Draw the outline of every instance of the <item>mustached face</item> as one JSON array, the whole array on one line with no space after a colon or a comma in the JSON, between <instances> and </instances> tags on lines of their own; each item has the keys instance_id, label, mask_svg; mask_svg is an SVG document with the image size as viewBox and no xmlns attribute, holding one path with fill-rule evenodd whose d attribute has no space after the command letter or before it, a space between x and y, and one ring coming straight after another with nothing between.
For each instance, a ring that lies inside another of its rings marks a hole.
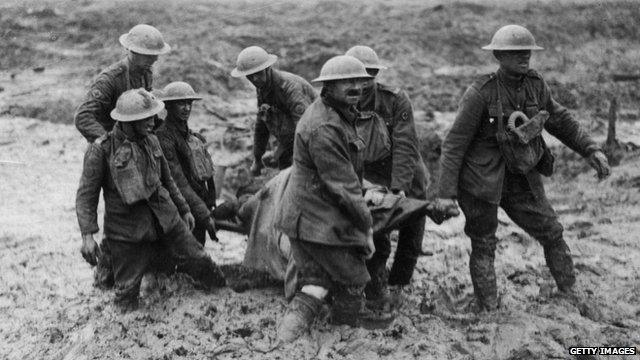
<instances>
[{"instance_id":1,"label":"mustached face","mask_svg":"<svg viewBox=\"0 0 640 360\"><path fill-rule=\"evenodd\" d=\"M356 105L359 101L362 95L365 79L358 78L354 79L347 79L328 82L324 85L327 90L327 93L335 100L350 105Z\"/></svg>"},{"instance_id":2,"label":"mustached face","mask_svg":"<svg viewBox=\"0 0 640 360\"><path fill-rule=\"evenodd\" d=\"M185 122L189 119L192 107L193 100L177 100L175 101L168 101L165 103L167 112L173 117L177 119L181 120Z\"/></svg>"}]
</instances>

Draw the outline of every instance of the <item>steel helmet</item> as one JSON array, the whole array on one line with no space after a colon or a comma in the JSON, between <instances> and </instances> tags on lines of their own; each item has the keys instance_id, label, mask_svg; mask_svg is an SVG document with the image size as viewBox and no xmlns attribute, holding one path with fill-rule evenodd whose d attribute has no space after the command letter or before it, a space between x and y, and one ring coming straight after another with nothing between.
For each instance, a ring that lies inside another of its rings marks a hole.
<instances>
[{"instance_id":1,"label":"steel helmet","mask_svg":"<svg viewBox=\"0 0 640 360\"><path fill-rule=\"evenodd\" d=\"M376 69L380 70L383 69L387 69L388 67L381 64L377 55L375 51L371 48L367 46L357 45L348 50L345 54L346 55L352 56L359 60L364 64L366 69Z\"/></svg>"},{"instance_id":2,"label":"steel helmet","mask_svg":"<svg viewBox=\"0 0 640 360\"><path fill-rule=\"evenodd\" d=\"M236 66L231 72L231 76L236 77L241 77L256 73L269 67L277 61L277 56L272 54L267 53L264 49L258 46L251 46L242 50L237 57Z\"/></svg>"},{"instance_id":3,"label":"steel helmet","mask_svg":"<svg viewBox=\"0 0 640 360\"><path fill-rule=\"evenodd\" d=\"M152 26L144 24L140 24L135 26L126 34L121 35L119 39L120 43L127 49L136 53L147 55L160 55L168 53L172 48L165 42L162 35L159 30Z\"/></svg>"},{"instance_id":4,"label":"steel helmet","mask_svg":"<svg viewBox=\"0 0 640 360\"><path fill-rule=\"evenodd\" d=\"M519 25L506 25L497 30L494 35L490 44L481 48L485 50L542 50L543 48L537 45L533 36L529 30Z\"/></svg>"},{"instance_id":5,"label":"steel helmet","mask_svg":"<svg viewBox=\"0 0 640 360\"><path fill-rule=\"evenodd\" d=\"M338 55L326 61L322 67L320 72L320 76L312 80L312 82L319 82L337 80L360 78L367 79L374 77L367 73L363 63L355 57L347 55Z\"/></svg>"},{"instance_id":6,"label":"steel helmet","mask_svg":"<svg viewBox=\"0 0 640 360\"><path fill-rule=\"evenodd\" d=\"M157 114L164 109L164 103L156 98L155 96L143 88L126 90L120 95L116 103L116 107L112 110L110 114L113 119L123 122L129 122L146 119L147 118Z\"/></svg>"},{"instance_id":7,"label":"steel helmet","mask_svg":"<svg viewBox=\"0 0 640 360\"><path fill-rule=\"evenodd\" d=\"M168 84L161 90L154 94L162 101L185 100L198 100L202 99L202 96L198 95L194 90L188 83L180 81L176 81Z\"/></svg>"}]
</instances>

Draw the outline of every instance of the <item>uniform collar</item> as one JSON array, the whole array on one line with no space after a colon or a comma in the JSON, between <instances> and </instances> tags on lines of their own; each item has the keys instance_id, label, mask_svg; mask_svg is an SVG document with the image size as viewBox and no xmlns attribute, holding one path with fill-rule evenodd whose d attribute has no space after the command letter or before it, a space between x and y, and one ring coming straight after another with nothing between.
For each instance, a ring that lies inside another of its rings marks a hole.
<instances>
[{"instance_id":1,"label":"uniform collar","mask_svg":"<svg viewBox=\"0 0 640 360\"><path fill-rule=\"evenodd\" d=\"M168 114L165 120L166 125L169 129L178 133L184 137L186 137L189 132L189 130L187 122L175 118L170 114Z\"/></svg>"},{"instance_id":2,"label":"uniform collar","mask_svg":"<svg viewBox=\"0 0 640 360\"><path fill-rule=\"evenodd\" d=\"M516 87L520 86L527 76L526 74L517 76L510 75L505 72L502 68L499 68L497 72L497 77L501 82L507 86L512 87Z\"/></svg>"},{"instance_id":3,"label":"uniform collar","mask_svg":"<svg viewBox=\"0 0 640 360\"><path fill-rule=\"evenodd\" d=\"M129 74L129 76L136 77L145 76L150 77L152 73L150 69L148 70L135 69L131 63L130 59L127 57L123 60L126 64Z\"/></svg>"}]
</instances>

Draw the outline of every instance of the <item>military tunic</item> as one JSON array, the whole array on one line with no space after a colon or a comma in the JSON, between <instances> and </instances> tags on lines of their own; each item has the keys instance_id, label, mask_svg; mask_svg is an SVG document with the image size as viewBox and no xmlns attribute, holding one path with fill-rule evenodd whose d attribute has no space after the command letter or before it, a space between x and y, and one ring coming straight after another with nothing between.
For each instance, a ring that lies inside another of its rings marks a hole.
<instances>
[{"instance_id":1,"label":"military tunic","mask_svg":"<svg viewBox=\"0 0 640 360\"><path fill-rule=\"evenodd\" d=\"M202 135L192 132L188 127L186 123L176 119L172 119L169 115L162 126L156 132L158 138L162 147L163 152L171 170L172 176L177 186L189 205L196 221L196 226L193 231L195 237L201 244L205 244L205 239L206 227L211 215L210 209L215 206L216 192L215 186L212 178L206 181L202 181L198 180L194 169L191 169L191 163L190 158L192 154L187 142L190 136L196 136L204 145L206 141ZM211 156L206 152L206 156Z\"/></svg>"},{"instance_id":2,"label":"military tunic","mask_svg":"<svg viewBox=\"0 0 640 360\"><path fill-rule=\"evenodd\" d=\"M110 169L113 153L126 139L124 132L117 126L112 131L102 136L89 146L85 155L82 175L76 197L76 212L82 235L98 233L97 213L100 191L102 189L105 206L103 244L107 244L116 287L116 302L125 304L137 301L141 279L144 273L156 266L160 266L169 271L176 268L189 274L197 280L208 286L219 286L224 281L219 270L200 244L199 245L179 216L189 212L189 207L172 179L169 167L164 157L158 140L153 134L134 142L145 155L146 160L141 160L142 174L146 179L150 172L157 172L160 184L147 200L142 200L130 205L126 204L121 197Z\"/></svg>"},{"instance_id":3,"label":"military tunic","mask_svg":"<svg viewBox=\"0 0 640 360\"><path fill-rule=\"evenodd\" d=\"M600 148L573 118L569 112L552 98L548 85L537 72L531 70L520 78L510 77L500 69L496 74L483 76L468 88L460 102L458 114L442 145L441 174L439 185L439 198L457 198L466 219L465 232L472 240L470 270L476 296L482 304L490 308L495 307L497 303L495 271L493 265L497 240L495 233L498 225L497 214L498 206L502 207L513 221L543 245L546 261L559 288L564 291L574 285L575 277L570 252L562 236L563 228L545 195L539 170L533 169L524 175L511 173L506 167L496 136L498 120L505 122L513 111L522 111L530 118L543 109L551 114L543 128L575 151L586 157ZM498 85L500 89L503 113L498 115L497 92Z\"/></svg>"},{"instance_id":4,"label":"military tunic","mask_svg":"<svg viewBox=\"0 0 640 360\"><path fill-rule=\"evenodd\" d=\"M363 111L374 111L380 116L386 125L391 142L388 156L382 160L371 163L365 162L364 178L372 182L383 185L394 191L404 191L408 197L419 199L426 199L426 190L427 182L426 169L419 150L419 145L413 117L413 111L408 95L399 89L376 83L373 89L365 93L358 107ZM398 244L388 281L393 285L409 285L421 248L425 225L425 216L413 221L399 231ZM387 234L380 234L375 236L376 254L368 262L370 273L376 273L385 272L386 263L391 251L390 242Z\"/></svg>"},{"instance_id":5,"label":"military tunic","mask_svg":"<svg viewBox=\"0 0 640 360\"><path fill-rule=\"evenodd\" d=\"M278 140L278 146L275 153L275 158L280 169L288 168L292 163L295 129L300 118L306 109L317 97L314 89L305 79L289 72L271 69L268 73L267 85L262 89L257 89L258 109L264 104L269 105L270 109L263 116L259 116L255 124L254 141L254 156L256 163L260 163L267 146L270 133Z\"/></svg>"},{"instance_id":6,"label":"military tunic","mask_svg":"<svg viewBox=\"0 0 640 360\"><path fill-rule=\"evenodd\" d=\"M112 129L115 122L110 116L111 110L115 108L118 97L127 90L144 87L147 91L151 91L152 87L152 73L148 71L137 72L132 70L129 59L125 58L113 64L101 72L92 83L83 103L78 107L75 117L75 125L82 135L90 142L92 142Z\"/></svg>"},{"instance_id":7,"label":"military tunic","mask_svg":"<svg viewBox=\"0 0 640 360\"><path fill-rule=\"evenodd\" d=\"M294 157L291 177L282 197L282 205L277 209L275 227L286 234L291 240L294 260L300 265L300 285L312 284L330 288L333 281L345 285L364 285L369 279L364 260L367 233L372 226L372 218L362 195L362 178L364 141L358 136L355 126L356 110L342 106L325 96L317 100L306 110L299 123L295 135Z\"/></svg>"}]
</instances>

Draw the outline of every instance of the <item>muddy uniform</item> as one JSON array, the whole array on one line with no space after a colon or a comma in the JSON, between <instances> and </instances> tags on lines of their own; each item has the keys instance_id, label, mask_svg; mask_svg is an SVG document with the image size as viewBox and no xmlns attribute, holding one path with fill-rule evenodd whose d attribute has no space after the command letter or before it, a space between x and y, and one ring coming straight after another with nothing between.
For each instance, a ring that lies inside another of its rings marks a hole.
<instances>
[{"instance_id":1,"label":"muddy uniform","mask_svg":"<svg viewBox=\"0 0 640 360\"><path fill-rule=\"evenodd\" d=\"M213 179L213 165L211 161L211 157L205 147L206 141L202 135L192 132L185 122L167 117L164 123L156 132L171 171L172 176L180 191L186 200L197 223L192 232L200 244L204 245L206 238L206 227L211 214L210 209L215 206L216 191Z\"/></svg>"},{"instance_id":2,"label":"muddy uniform","mask_svg":"<svg viewBox=\"0 0 640 360\"><path fill-rule=\"evenodd\" d=\"M259 164L266 150L270 134L275 136L278 142L278 146L274 156L278 164L278 168L283 169L292 165L295 129L298 122L305 110L317 97L314 89L307 81L296 75L283 71L272 69L268 73L267 84L264 89L257 89L258 108L268 105L269 109L265 111L260 111L255 125L254 142L254 154L255 162Z\"/></svg>"},{"instance_id":3,"label":"muddy uniform","mask_svg":"<svg viewBox=\"0 0 640 360\"><path fill-rule=\"evenodd\" d=\"M282 196L282 206L278 207L275 222L276 228L286 234L291 240L292 255L299 268L298 286L313 285L335 290L334 306L338 307L364 288L370 278L366 268L364 252L368 230L372 227L372 218L362 195L362 178L364 141L358 136L355 126L357 111L333 103L330 98L323 97L312 104L301 119L296 132L293 166L288 185Z\"/></svg>"},{"instance_id":4,"label":"muddy uniform","mask_svg":"<svg viewBox=\"0 0 640 360\"><path fill-rule=\"evenodd\" d=\"M112 129L115 122L110 116L110 112L114 109L118 98L126 90L143 87L147 90L151 90L152 82L152 72L136 72L130 69L129 59L125 58L113 64L101 72L91 85L84 101L77 109L75 117L75 124L80 133L91 143ZM102 255L98 261L95 274L95 285L102 288L110 288L113 284L113 272L111 268L110 253L107 243L103 241L100 246Z\"/></svg>"},{"instance_id":5,"label":"muddy uniform","mask_svg":"<svg viewBox=\"0 0 640 360\"><path fill-rule=\"evenodd\" d=\"M388 136L386 141L381 138L375 138L366 145L381 148L377 151L367 150L367 153L377 153L376 157L382 157L372 162L365 160L365 168L364 177L371 182L383 185L395 192L404 191L407 197L419 199L426 199L426 170L419 149L419 143L416 132L411 104L407 95L399 89L376 83L372 91L365 93L359 107L361 111L374 111L384 123ZM418 256L421 251L422 240L424 233L425 217L414 220L407 226L400 230L397 249L388 280L390 285L405 285L409 284ZM369 270L373 274L385 270L386 262L390 252L390 242L387 235L382 234L375 237L376 254L368 261ZM366 121L376 121L372 119Z\"/></svg>"},{"instance_id":6,"label":"muddy uniform","mask_svg":"<svg viewBox=\"0 0 640 360\"><path fill-rule=\"evenodd\" d=\"M500 205L514 222L542 244L547 264L560 290L569 288L576 282L570 252L562 236L563 228L545 195L541 176L536 168L523 175L514 174L507 169L496 137L497 121L506 121L513 111L523 111L529 118L543 110L549 111L550 117L543 127L570 148L585 157L600 149L566 109L553 100L548 86L539 74L532 70L519 79L509 78L500 70L496 74L486 75L477 80L465 93L460 103L457 117L442 146L441 174L438 196L442 198L457 198L460 206L466 217L465 233L472 239L472 251L470 261L470 270L475 292L481 303L493 306L497 303L497 295L494 260L497 239L495 235L498 223L497 210ZM498 115L498 85L503 113Z\"/></svg>"},{"instance_id":7,"label":"muddy uniform","mask_svg":"<svg viewBox=\"0 0 640 360\"><path fill-rule=\"evenodd\" d=\"M77 109L75 117L75 125L82 135L90 142L92 142L113 128L115 122L110 116L110 111L114 109L117 100L120 95L127 90L144 87L149 92L152 87L152 73L149 71L140 72L134 71L130 68L129 58L125 58L102 71L92 83L84 101Z\"/></svg>"},{"instance_id":8,"label":"muddy uniform","mask_svg":"<svg viewBox=\"0 0 640 360\"><path fill-rule=\"evenodd\" d=\"M137 301L142 275L155 264L167 268L175 266L208 286L216 286L221 281L219 271L201 245L197 243L180 216L189 212L189 207L174 182L158 140L153 134L141 140L129 142L117 125L112 131L102 136L90 145L85 155L83 170L76 199L76 211L82 235L98 233L97 208L101 187L105 204L104 227L105 241L110 249L116 288L116 301L123 304ZM144 192L151 194L145 199L127 205L124 193L130 194L136 178L144 184ZM122 146L129 146L130 151L119 151ZM137 172L138 176L130 176ZM120 175L114 175L115 170Z\"/></svg>"}]
</instances>

